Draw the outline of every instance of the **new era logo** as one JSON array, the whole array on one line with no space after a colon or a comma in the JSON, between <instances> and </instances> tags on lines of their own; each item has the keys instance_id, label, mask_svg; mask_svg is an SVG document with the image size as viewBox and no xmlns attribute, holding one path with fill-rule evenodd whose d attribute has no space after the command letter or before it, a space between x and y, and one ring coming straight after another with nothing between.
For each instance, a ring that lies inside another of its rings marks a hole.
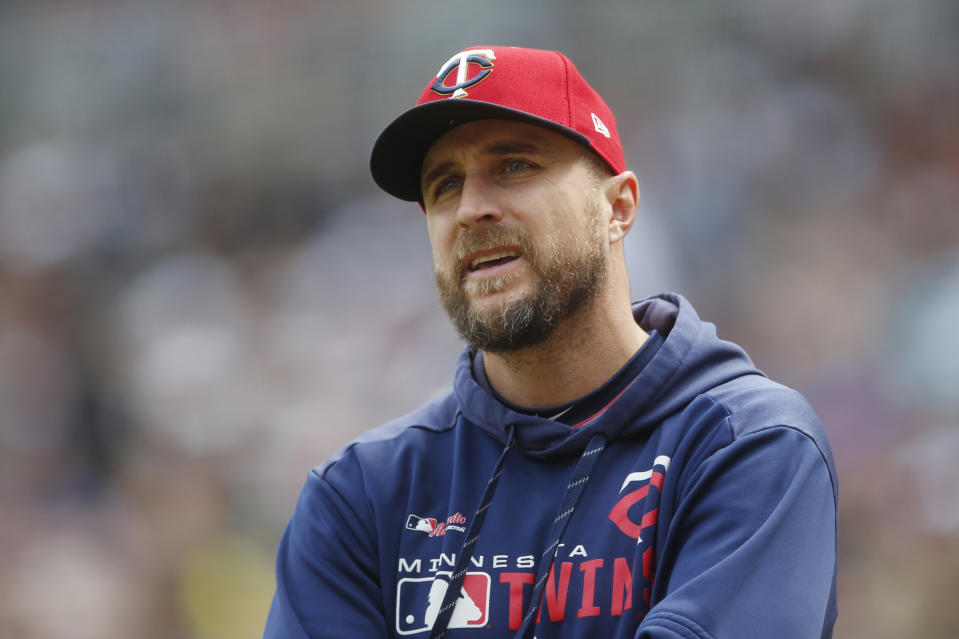
<instances>
[{"instance_id":1,"label":"new era logo","mask_svg":"<svg viewBox=\"0 0 959 639\"><path fill-rule=\"evenodd\" d=\"M599 133L603 135L607 138L612 138L608 128L603 122L595 113L591 113L592 120L594 125L594 129Z\"/></svg>"}]
</instances>

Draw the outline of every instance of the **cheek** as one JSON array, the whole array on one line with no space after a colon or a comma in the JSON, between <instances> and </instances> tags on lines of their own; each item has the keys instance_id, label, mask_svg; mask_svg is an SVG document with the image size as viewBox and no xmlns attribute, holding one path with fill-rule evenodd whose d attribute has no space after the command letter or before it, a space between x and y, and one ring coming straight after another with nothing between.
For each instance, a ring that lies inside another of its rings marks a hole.
<instances>
[{"instance_id":1,"label":"cheek","mask_svg":"<svg viewBox=\"0 0 959 639\"><path fill-rule=\"evenodd\" d=\"M450 237L445 239L442 237L431 233L430 240L433 267L435 272L448 272L451 268L451 258L453 251L453 241Z\"/></svg>"},{"instance_id":2,"label":"cheek","mask_svg":"<svg viewBox=\"0 0 959 639\"><path fill-rule=\"evenodd\" d=\"M574 196L569 198L557 197L542 201L537 215L529 223L536 227L543 237L551 235L567 236L572 233L578 233L583 225L583 212L578 209L582 201Z\"/></svg>"},{"instance_id":3,"label":"cheek","mask_svg":"<svg viewBox=\"0 0 959 639\"><path fill-rule=\"evenodd\" d=\"M445 270L445 265L448 260L444 257L445 253L439 249L435 243L432 243L432 262L434 270L435 271Z\"/></svg>"},{"instance_id":4,"label":"cheek","mask_svg":"<svg viewBox=\"0 0 959 639\"><path fill-rule=\"evenodd\" d=\"M435 263L443 252L443 235L441 231L441 225L431 218L428 218L427 231L433 256Z\"/></svg>"}]
</instances>

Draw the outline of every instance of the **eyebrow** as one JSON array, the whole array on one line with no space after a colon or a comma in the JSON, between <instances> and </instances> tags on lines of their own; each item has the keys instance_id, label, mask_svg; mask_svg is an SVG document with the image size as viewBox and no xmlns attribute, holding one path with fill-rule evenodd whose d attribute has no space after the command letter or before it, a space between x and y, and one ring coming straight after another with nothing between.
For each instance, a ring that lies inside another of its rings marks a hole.
<instances>
[{"instance_id":1,"label":"eyebrow","mask_svg":"<svg viewBox=\"0 0 959 639\"><path fill-rule=\"evenodd\" d=\"M483 149L483 153L487 155L506 155L514 153L542 153L542 148L534 143L521 141L510 141L508 142L494 142Z\"/></svg>"},{"instance_id":2,"label":"eyebrow","mask_svg":"<svg viewBox=\"0 0 959 639\"><path fill-rule=\"evenodd\" d=\"M501 141L491 143L482 149L482 154L492 156L502 156L520 153L535 153L540 154L545 152L540 146L533 143L521 141ZM450 161L446 161L439 164L423 176L422 183L424 189L428 187L454 166L454 162Z\"/></svg>"}]
</instances>

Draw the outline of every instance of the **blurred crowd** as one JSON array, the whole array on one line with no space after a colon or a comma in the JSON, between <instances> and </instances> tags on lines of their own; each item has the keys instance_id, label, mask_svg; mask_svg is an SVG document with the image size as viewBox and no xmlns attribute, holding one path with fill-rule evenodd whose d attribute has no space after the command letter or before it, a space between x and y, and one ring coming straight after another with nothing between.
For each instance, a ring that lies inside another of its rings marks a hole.
<instances>
[{"instance_id":1,"label":"blurred crowd","mask_svg":"<svg viewBox=\"0 0 959 639\"><path fill-rule=\"evenodd\" d=\"M379 193L367 175L368 150L381 127L414 100L431 73L456 50L475 44L513 44L562 49L607 99L617 114L629 164L639 174L642 211L626 247L635 298L669 289L686 295L723 336L743 344L763 371L807 394L830 434L840 473L840 616L837 638L959 637L959 323L959 4L951 0L860 0L671 2L487 2L482 11L465 2L371 0L312 2L91 0L0 4L0 636L4 639L213 639L259 636L273 591L273 551L309 469L359 433L416 407L448 385L459 345L433 290L429 247L420 210Z\"/></svg>"}]
</instances>

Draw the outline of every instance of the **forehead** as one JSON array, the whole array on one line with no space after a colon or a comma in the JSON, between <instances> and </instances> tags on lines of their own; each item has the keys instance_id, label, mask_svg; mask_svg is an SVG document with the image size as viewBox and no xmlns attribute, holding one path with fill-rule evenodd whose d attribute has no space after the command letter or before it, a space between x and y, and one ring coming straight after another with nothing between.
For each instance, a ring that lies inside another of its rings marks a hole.
<instances>
[{"instance_id":1,"label":"forehead","mask_svg":"<svg viewBox=\"0 0 959 639\"><path fill-rule=\"evenodd\" d=\"M470 154L500 155L516 149L523 149L544 154L576 158L585 155L586 149L567 137L541 126L511 120L495 119L486 119L469 122L455 127L437 139L429 149L421 167L424 173L433 165L443 162L449 162Z\"/></svg>"}]
</instances>

